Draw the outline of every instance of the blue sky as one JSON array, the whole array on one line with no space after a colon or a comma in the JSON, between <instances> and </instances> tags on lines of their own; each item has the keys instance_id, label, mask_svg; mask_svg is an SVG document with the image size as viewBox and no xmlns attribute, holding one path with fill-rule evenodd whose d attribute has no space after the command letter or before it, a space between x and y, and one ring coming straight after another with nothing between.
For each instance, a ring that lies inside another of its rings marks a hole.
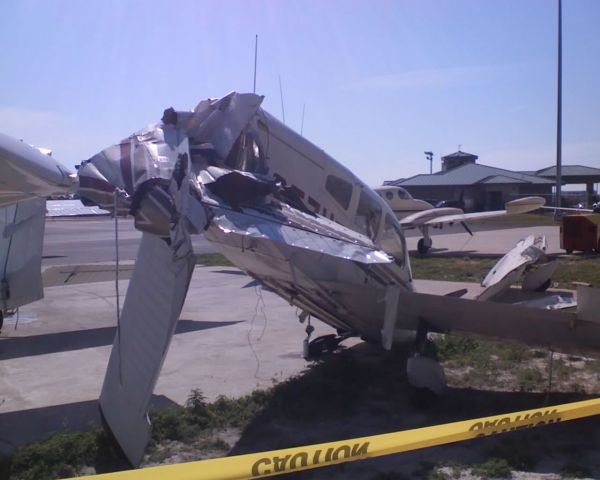
<instances>
[{"instance_id":1,"label":"blue sky","mask_svg":"<svg viewBox=\"0 0 600 480\"><path fill-rule=\"evenodd\" d=\"M343 163L370 184L429 172L423 151L434 151L434 170L439 168L439 156L461 149L479 155L481 163L512 169L539 169L555 163L557 0L410 0L358 2L346 1L49 1L4 0L0 3L2 58L0 101L0 131L53 150L56 158L71 166L149 123L159 120L165 108L190 109L201 99L221 96L232 90L252 91L254 35L259 34L257 92L266 96L263 106L281 119L278 76L282 78L286 124L299 131L305 103L304 135ZM600 0L563 0L563 163L600 166Z\"/></svg>"}]
</instances>

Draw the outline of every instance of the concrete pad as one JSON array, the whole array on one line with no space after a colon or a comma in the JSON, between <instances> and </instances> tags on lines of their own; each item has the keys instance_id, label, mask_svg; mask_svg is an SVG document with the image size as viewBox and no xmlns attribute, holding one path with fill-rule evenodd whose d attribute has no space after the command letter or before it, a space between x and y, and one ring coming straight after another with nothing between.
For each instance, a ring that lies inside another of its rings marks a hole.
<instances>
[{"instance_id":1,"label":"concrete pad","mask_svg":"<svg viewBox=\"0 0 600 480\"><path fill-rule=\"evenodd\" d=\"M197 267L190 288L179 324L155 391L178 403L184 403L191 389L198 388L211 400L221 394L239 396L271 385L274 380L282 380L302 371L307 364L301 357L305 326L298 322L295 309L273 294L254 287L244 287L252 280L235 268ZM45 299L22 308L19 314L25 319L15 331L8 320L3 330L0 342L0 413L94 400L98 398L116 327L116 295L114 282L99 282L46 288ZM315 336L333 332L330 328L315 320ZM128 282L124 280L121 284L122 302Z\"/></svg>"}]
</instances>

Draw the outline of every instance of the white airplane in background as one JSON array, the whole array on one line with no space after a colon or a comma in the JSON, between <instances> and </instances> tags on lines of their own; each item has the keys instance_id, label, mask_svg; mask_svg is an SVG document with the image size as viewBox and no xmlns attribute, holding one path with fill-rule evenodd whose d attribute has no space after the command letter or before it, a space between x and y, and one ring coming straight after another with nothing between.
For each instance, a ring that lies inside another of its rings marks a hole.
<instances>
[{"instance_id":1,"label":"white airplane in background","mask_svg":"<svg viewBox=\"0 0 600 480\"><path fill-rule=\"evenodd\" d=\"M43 290L41 272L41 261L47 196L63 193L76 185L76 177L64 166L48 155L48 150L34 147L0 133L0 329L5 315L19 307L43 297Z\"/></svg>"},{"instance_id":2,"label":"white airplane in background","mask_svg":"<svg viewBox=\"0 0 600 480\"><path fill-rule=\"evenodd\" d=\"M429 228L440 228L445 224L460 223L469 234L474 235L466 222L489 218L530 212L542 207L546 201L540 197L525 197L505 203L505 210L469 213L464 213L463 209L452 207L436 207L426 201L413 198L407 190L399 186L384 185L375 188L375 192L387 202L400 222L401 227L405 230L417 228L421 231L423 238L419 239L417 246L418 252L423 255L427 253L432 246L433 242Z\"/></svg>"},{"instance_id":3,"label":"white airplane in background","mask_svg":"<svg viewBox=\"0 0 600 480\"><path fill-rule=\"evenodd\" d=\"M410 215L435 208L432 204L424 200L416 199L405 189L403 187L390 185L384 185L374 188L374 191L387 202L398 219L401 220Z\"/></svg>"},{"instance_id":4,"label":"white airplane in background","mask_svg":"<svg viewBox=\"0 0 600 480\"><path fill-rule=\"evenodd\" d=\"M552 310L516 304L459 298L463 291L443 296L415 291L402 224L396 217L387 202L333 158L260 108L263 96L231 93L220 99L202 101L191 111L165 110L161 123L151 125L83 162L78 171L78 194L107 210L130 213L143 234L100 396L100 406L105 420L130 462L139 466L152 428L147 416L148 405L184 302L195 263L190 236L201 233L241 270L300 310L299 321L314 317L336 328L342 339L356 334L387 349L410 338L417 354L408 361L409 380L415 387L440 392L445 382L442 368L425 350L428 332L443 332L506 339L557 351L600 354L599 290L581 287L576 311ZM12 151L24 171L33 158L31 151ZM5 236L11 238L19 228L8 221L4 226ZM505 288L497 275L488 280L493 289ZM521 273L533 260L521 259L518 268ZM511 260L503 271L515 271ZM10 274L3 277L12 288ZM14 145L1 136L0 142Z\"/></svg>"}]
</instances>

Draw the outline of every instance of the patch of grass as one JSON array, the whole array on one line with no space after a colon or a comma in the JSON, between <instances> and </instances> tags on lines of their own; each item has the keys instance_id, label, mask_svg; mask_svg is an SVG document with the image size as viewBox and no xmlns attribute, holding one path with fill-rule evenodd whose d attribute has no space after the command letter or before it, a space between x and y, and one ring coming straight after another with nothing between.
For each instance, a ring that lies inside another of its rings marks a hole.
<instances>
[{"instance_id":1,"label":"patch of grass","mask_svg":"<svg viewBox=\"0 0 600 480\"><path fill-rule=\"evenodd\" d=\"M592 473L589 469L584 466L577 464L569 463L562 467L560 473L563 478L588 478L592 477Z\"/></svg>"},{"instance_id":2,"label":"patch of grass","mask_svg":"<svg viewBox=\"0 0 600 480\"><path fill-rule=\"evenodd\" d=\"M585 368L590 370L592 372L596 373L600 376L600 360L596 359L587 359L585 363Z\"/></svg>"},{"instance_id":3,"label":"patch of grass","mask_svg":"<svg viewBox=\"0 0 600 480\"><path fill-rule=\"evenodd\" d=\"M442 471L438 469L433 469L426 477L427 480L449 480L450 478L447 474Z\"/></svg>"},{"instance_id":4,"label":"patch of grass","mask_svg":"<svg viewBox=\"0 0 600 480\"><path fill-rule=\"evenodd\" d=\"M168 441L197 442L199 446L219 450L230 450L224 441L214 440L213 432L219 429L232 427L245 428L255 421L259 425L264 423L263 414L270 419L285 418L305 419L313 421L342 417L355 410L367 396L375 402L398 398L404 395L402 382L398 382L399 372L403 372L405 357L392 351L383 360L379 357L371 362L358 362L351 353L343 351L323 362L315 363L306 373L277 384L269 390L259 391L235 399L221 396L211 403L207 401L200 390L193 390L184 406L174 406L163 410L151 409L150 414L152 425L150 447L155 450ZM127 467L107 434L99 427L88 432L57 434L44 441L33 443L18 450L6 464L5 470L10 470L10 478L23 480L44 479L75 476L82 473L86 467L93 467L100 473Z\"/></svg>"},{"instance_id":5,"label":"patch of grass","mask_svg":"<svg viewBox=\"0 0 600 480\"><path fill-rule=\"evenodd\" d=\"M469 282L481 282L498 259L493 258L475 258L466 256L446 257L437 257L433 255L424 257L420 256L411 256L411 267L414 278L421 279L450 281Z\"/></svg>"},{"instance_id":6,"label":"patch of grass","mask_svg":"<svg viewBox=\"0 0 600 480\"><path fill-rule=\"evenodd\" d=\"M200 433L202 430L201 424L195 422L195 418L186 408L179 406L172 406L164 410L150 409L149 414L152 424L151 439L151 443L155 445L167 440L180 441L189 441Z\"/></svg>"},{"instance_id":7,"label":"patch of grass","mask_svg":"<svg viewBox=\"0 0 600 480\"><path fill-rule=\"evenodd\" d=\"M592 254L584 254L586 255L566 256L560 258L558 267L552 277L553 284L561 288L568 288L573 289L573 281L589 283L600 288L600 256Z\"/></svg>"},{"instance_id":8,"label":"patch of grass","mask_svg":"<svg viewBox=\"0 0 600 480\"><path fill-rule=\"evenodd\" d=\"M460 367L487 368L506 368L515 363L526 361L534 356L534 351L526 347L508 343L479 340L448 335L439 335L435 340L440 360L444 362L449 362L451 366Z\"/></svg>"},{"instance_id":9,"label":"patch of grass","mask_svg":"<svg viewBox=\"0 0 600 480\"><path fill-rule=\"evenodd\" d=\"M521 442L515 443L511 440L506 439L494 447L488 452L488 456L492 458L498 458L506 460L513 470L528 471L534 469L538 462L539 451L536 447L537 442L530 437Z\"/></svg>"},{"instance_id":10,"label":"patch of grass","mask_svg":"<svg viewBox=\"0 0 600 480\"><path fill-rule=\"evenodd\" d=\"M109 435L98 427L85 432L58 433L43 441L33 443L17 450L2 468L8 472L3 478L8 477L21 480L41 480L77 476L84 467L95 467L96 471L112 471L125 467L119 452ZM193 390L184 406L174 406L162 410L150 409L150 417L152 422L151 447L169 440L174 441L190 442L211 429L230 426L243 427L268 404L271 395L269 391L260 391L235 399L220 397L214 402L208 404L199 390ZM203 441L200 446L220 450L230 450L229 444L220 439Z\"/></svg>"},{"instance_id":11,"label":"patch of grass","mask_svg":"<svg viewBox=\"0 0 600 480\"><path fill-rule=\"evenodd\" d=\"M545 377L538 369L534 368L523 368L518 370L516 375L518 386L521 391L527 392L539 390L544 386L545 382Z\"/></svg>"},{"instance_id":12,"label":"patch of grass","mask_svg":"<svg viewBox=\"0 0 600 480\"><path fill-rule=\"evenodd\" d=\"M33 443L18 450L11 459L10 464L11 478L17 478L21 480L41 480L77 476L85 466L95 465L102 466L107 456L118 455L110 444L110 440L103 430L95 428L89 431L83 432L54 434L45 441Z\"/></svg>"},{"instance_id":13,"label":"patch of grass","mask_svg":"<svg viewBox=\"0 0 600 480\"><path fill-rule=\"evenodd\" d=\"M207 440L201 443L201 448L228 451L231 449L231 446L221 438L216 438L218 439Z\"/></svg>"},{"instance_id":14,"label":"patch of grass","mask_svg":"<svg viewBox=\"0 0 600 480\"><path fill-rule=\"evenodd\" d=\"M484 278L499 258L456 256L437 257L433 255L428 257L411 256L411 266L414 278L418 279L481 283ZM600 255L587 254L589 255L565 256L559 258L559 265L552 277L553 287L574 289L573 282L584 282L600 287Z\"/></svg>"},{"instance_id":15,"label":"patch of grass","mask_svg":"<svg viewBox=\"0 0 600 480\"><path fill-rule=\"evenodd\" d=\"M196 264L206 266L234 266L234 264L228 260L225 256L219 253L209 253L205 254L200 254L196 255Z\"/></svg>"},{"instance_id":16,"label":"patch of grass","mask_svg":"<svg viewBox=\"0 0 600 480\"><path fill-rule=\"evenodd\" d=\"M435 337L435 341L438 351L438 357L446 370L447 377L451 385L458 386L482 387L491 386L517 389L521 391L539 391L544 389L547 381L547 374L545 370L541 371L537 368L515 368L515 365L526 364L540 357L540 351L515 344L480 340L458 337L451 335L440 335ZM563 374L562 368L557 376Z\"/></svg>"},{"instance_id":17,"label":"patch of grass","mask_svg":"<svg viewBox=\"0 0 600 480\"><path fill-rule=\"evenodd\" d=\"M562 358L558 358L553 361L553 375L559 380L563 381L570 377L573 373L575 369L571 366L566 363Z\"/></svg>"},{"instance_id":18,"label":"patch of grass","mask_svg":"<svg viewBox=\"0 0 600 480\"><path fill-rule=\"evenodd\" d=\"M257 390L248 395L234 399L223 396L219 396L214 402L209 405L208 411L211 427L245 427L257 414L261 412L266 405L270 403L275 392L272 388L271 390Z\"/></svg>"},{"instance_id":19,"label":"patch of grass","mask_svg":"<svg viewBox=\"0 0 600 480\"><path fill-rule=\"evenodd\" d=\"M473 474L485 478L511 478L511 468L509 464L505 459L495 458L491 458L483 463L472 466L471 470Z\"/></svg>"}]
</instances>

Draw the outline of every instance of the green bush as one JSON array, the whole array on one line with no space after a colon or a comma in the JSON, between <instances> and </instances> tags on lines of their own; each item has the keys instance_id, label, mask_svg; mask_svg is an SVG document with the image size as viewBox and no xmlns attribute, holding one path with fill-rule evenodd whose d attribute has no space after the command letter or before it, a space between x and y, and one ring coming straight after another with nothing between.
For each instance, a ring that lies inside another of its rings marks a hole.
<instances>
[{"instance_id":1,"label":"green bush","mask_svg":"<svg viewBox=\"0 0 600 480\"><path fill-rule=\"evenodd\" d=\"M80 469L95 462L99 449L100 429L95 429L87 432L67 433L61 433L53 435L43 442L37 442L19 449L14 455L11 462L11 476L24 480L41 480L75 476Z\"/></svg>"},{"instance_id":2,"label":"green bush","mask_svg":"<svg viewBox=\"0 0 600 480\"><path fill-rule=\"evenodd\" d=\"M533 391L541 389L545 383L545 379L543 374L539 370L535 368L525 368L517 370L517 380L520 391Z\"/></svg>"},{"instance_id":3,"label":"green bush","mask_svg":"<svg viewBox=\"0 0 600 480\"><path fill-rule=\"evenodd\" d=\"M471 470L473 474L485 478L511 478L511 468L509 464L506 460L497 458L492 458L483 463L472 466Z\"/></svg>"}]
</instances>

